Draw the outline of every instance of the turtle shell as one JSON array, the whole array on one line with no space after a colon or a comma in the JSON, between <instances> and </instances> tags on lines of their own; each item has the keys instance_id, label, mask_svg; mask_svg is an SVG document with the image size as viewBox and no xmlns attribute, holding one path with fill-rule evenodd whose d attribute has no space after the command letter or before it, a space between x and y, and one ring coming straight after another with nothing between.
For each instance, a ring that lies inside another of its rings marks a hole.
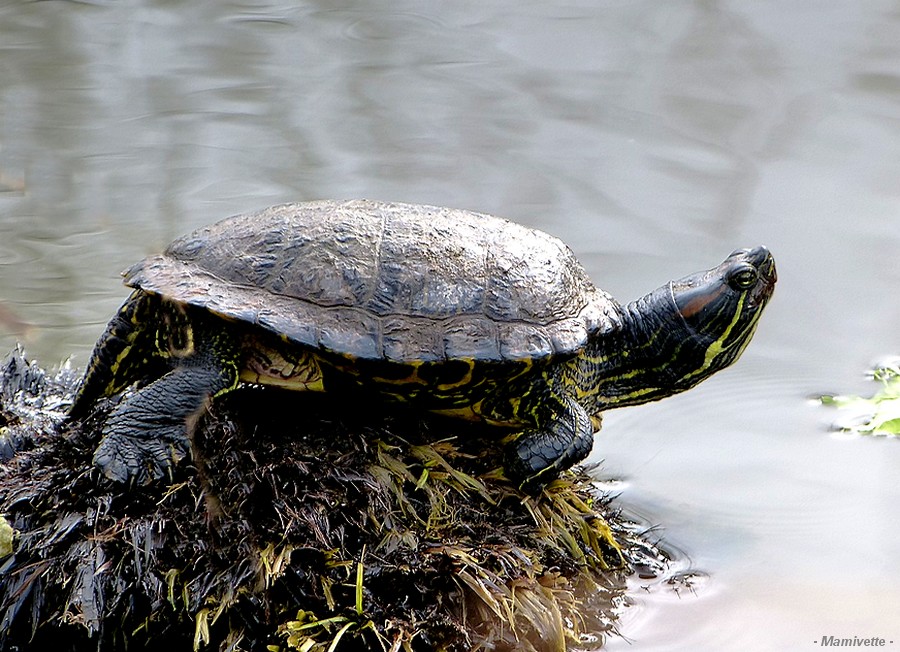
<instances>
[{"instance_id":1,"label":"turtle shell","mask_svg":"<svg viewBox=\"0 0 900 652\"><path fill-rule=\"evenodd\" d=\"M590 332L612 328L618 314L612 298L595 287L569 248L555 237L494 216L438 207L359 200L283 204L257 212L230 217L176 240L161 254L144 259L125 273L125 284L265 329L299 345L351 357L407 363L461 358L493 361L531 359L576 353L583 347Z\"/></svg>"}]
</instances>

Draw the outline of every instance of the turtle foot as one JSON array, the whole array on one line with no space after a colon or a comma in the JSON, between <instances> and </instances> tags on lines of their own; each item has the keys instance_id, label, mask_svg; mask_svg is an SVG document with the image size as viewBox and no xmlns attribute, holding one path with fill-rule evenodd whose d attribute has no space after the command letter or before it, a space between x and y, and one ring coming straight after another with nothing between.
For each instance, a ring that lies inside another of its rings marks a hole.
<instances>
[{"instance_id":1,"label":"turtle foot","mask_svg":"<svg viewBox=\"0 0 900 652\"><path fill-rule=\"evenodd\" d=\"M118 431L107 432L95 452L93 458L94 463L106 477L116 482L123 483L133 482L139 485L143 485L170 474L173 466L190 453L190 445L182 427L173 426L153 432L151 437L140 431L133 433Z\"/></svg>"},{"instance_id":2,"label":"turtle foot","mask_svg":"<svg viewBox=\"0 0 900 652\"><path fill-rule=\"evenodd\" d=\"M118 482L130 482L144 484L167 475L176 463L191 453L189 433L196 425L196 419L202 414L210 397L230 385L232 380L210 355L190 360L193 366L177 368L137 391L119 404L107 420L101 441L94 455L94 462L108 478Z\"/></svg>"},{"instance_id":3,"label":"turtle foot","mask_svg":"<svg viewBox=\"0 0 900 652\"><path fill-rule=\"evenodd\" d=\"M562 457L562 452L553 440L544 433L526 431L521 437L508 448L504 462L504 468L508 477L524 492L531 494L539 493L542 488L557 477L562 469L559 463Z\"/></svg>"},{"instance_id":4,"label":"turtle foot","mask_svg":"<svg viewBox=\"0 0 900 652\"><path fill-rule=\"evenodd\" d=\"M534 493L556 478L564 471L585 458L590 453L593 443L593 429L591 419L583 409L572 403L573 407L550 424L547 429L527 429L508 447L504 466L508 477L519 483L519 488L528 493Z\"/></svg>"}]
</instances>

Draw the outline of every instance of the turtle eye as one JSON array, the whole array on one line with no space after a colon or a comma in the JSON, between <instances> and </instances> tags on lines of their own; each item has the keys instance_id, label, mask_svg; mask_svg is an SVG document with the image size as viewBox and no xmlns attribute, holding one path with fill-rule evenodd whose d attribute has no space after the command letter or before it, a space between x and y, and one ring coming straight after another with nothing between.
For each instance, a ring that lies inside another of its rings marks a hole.
<instances>
[{"instance_id":1,"label":"turtle eye","mask_svg":"<svg viewBox=\"0 0 900 652\"><path fill-rule=\"evenodd\" d=\"M733 271L729 276L728 281L731 286L738 290L747 290L755 286L758 279L758 273L755 268L747 266L743 266Z\"/></svg>"}]
</instances>

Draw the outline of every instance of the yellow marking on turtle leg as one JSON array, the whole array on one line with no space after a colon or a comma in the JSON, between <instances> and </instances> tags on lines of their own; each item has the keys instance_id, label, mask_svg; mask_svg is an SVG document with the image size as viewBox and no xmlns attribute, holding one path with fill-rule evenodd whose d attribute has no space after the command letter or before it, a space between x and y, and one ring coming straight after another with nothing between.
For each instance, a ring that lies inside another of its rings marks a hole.
<instances>
[{"instance_id":1,"label":"yellow marking on turtle leg","mask_svg":"<svg viewBox=\"0 0 900 652\"><path fill-rule=\"evenodd\" d=\"M233 362L229 362L225 365L231 372L227 375L231 380L229 384L225 387L216 392L213 396L216 397L234 390L240 385L241 379L237 365Z\"/></svg>"},{"instance_id":2,"label":"yellow marking on turtle leg","mask_svg":"<svg viewBox=\"0 0 900 652\"><path fill-rule=\"evenodd\" d=\"M157 346L160 356L167 358L186 358L191 356L196 352L194 330L192 323L183 305L163 299L161 308L162 322L157 332Z\"/></svg>"},{"instance_id":3,"label":"yellow marking on turtle leg","mask_svg":"<svg viewBox=\"0 0 900 652\"><path fill-rule=\"evenodd\" d=\"M482 422L495 426L515 427L525 425L522 421L517 419L505 420L494 419L484 416L481 412L481 401L472 405L462 407L434 409L429 411L432 413L464 420Z\"/></svg>"},{"instance_id":4,"label":"yellow marking on turtle leg","mask_svg":"<svg viewBox=\"0 0 900 652\"><path fill-rule=\"evenodd\" d=\"M127 302L120 308L119 315L125 316L127 321L134 327L127 334L125 338L126 346L117 354L115 358L109 365L109 369L111 377L106 389L110 389L115 381L118 371L126 357L131 353L132 345L138 334L138 327L141 321L136 318L136 311L131 304L131 296Z\"/></svg>"},{"instance_id":5,"label":"yellow marking on turtle leg","mask_svg":"<svg viewBox=\"0 0 900 652\"><path fill-rule=\"evenodd\" d=\"M482 421L483 417L475 411L474 406L463 406L465 407L451 408L446 408L430 410L431 413L452 417L469 421Z\"/></svg>"},{"instance_id":6,"label":"yellow marking on turtle leg","mask_svg":"<svg viewBox=\"0 0 900 652\"><path fill-rule=\"evenodd\" d=\"M394 378L374 375L370 378L378 384L384 384L401 386L415 384L426 386L430 384L419 376L419 371L424 362L417 360L401 364L403 366L412 368L407 376ZM358 371L355 375L359 375Z\"/></svg>"},{"instance_id":7,"label":"yellow marking on turtle leg","mask_svg":"<svg viewBox=\"0 0 900 652\"><path fill-rule=\"evenodd\" d=\"M121 307L97 346L103 348L108 352L110 340L120 339L124 344L112 361L108 363L108 379L99 396L108 396L120 391L133 382L135 378L127 376L123 378L121 372L128 358L133 355L137 341L147 333L146 303L150 299L140 291L135 290ZM91 364L86 373L85 382L89 381L93 375L97 373L96 362L97 350L91 360ZM124 334L114 324L119 318L130 326ZM84 389L83 385L76 400L80 399L81 393ZM143 360L143 367L148 363L146 356ZM112 327L113 331L108 330Z\"/></svg>"},{"instance_id":8,"label":"yellow marking on turtle leg","mask_svg":"<svg viewBox=\"0 0 900 652\"><path fill-rule=\"evenodd\" d=\"M475 361L472 359L463 359L460 361L465 363L468 367L467 372L458 380L453 382L437 384L437 389L444 391L462 387L466 385L471 384L475 367Z\"/></svg>"}]
</instances>

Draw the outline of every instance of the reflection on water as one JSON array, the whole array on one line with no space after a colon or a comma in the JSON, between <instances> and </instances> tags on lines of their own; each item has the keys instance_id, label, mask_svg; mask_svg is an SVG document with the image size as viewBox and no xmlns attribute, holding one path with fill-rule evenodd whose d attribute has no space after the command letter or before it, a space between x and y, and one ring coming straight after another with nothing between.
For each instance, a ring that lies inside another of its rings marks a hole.
<instances>
[{"instance_id":1,"label":"reflection on water","mask_svg":"<svg viewBox=\"0 0 900 652\"><path fill-rule=\"evenodd\" d=\"M189 229L220 217L282 201L321 198L362 197L442 204L497 213L552 232L571 244L600 285L624 300L718 261L735 248L766 243L777 257L781 282L754 341L738 366L679 398L611 414L594 454L605 461L603 474L624 480L622 502L662 526L665 538L685 552L684 569L710 578L676 598L666 582L639 591L620 628L636 649L798 649L824 634L899 636L890 614L900 607L896 481L900 450L893 442L832 439L804 397L820 391L863 391L859 373L876 356L900 351L899 265L900 91L900 10L888 0L818 6L788 3L633 2L596 7L557 3L457 3L437 11L418 3L195 3L138 1L127 3L8 3L0 7L0 348L21 340L45 365L73 353L78 365L125 294L117 272Z\"/></svg>"}]
</instances>

